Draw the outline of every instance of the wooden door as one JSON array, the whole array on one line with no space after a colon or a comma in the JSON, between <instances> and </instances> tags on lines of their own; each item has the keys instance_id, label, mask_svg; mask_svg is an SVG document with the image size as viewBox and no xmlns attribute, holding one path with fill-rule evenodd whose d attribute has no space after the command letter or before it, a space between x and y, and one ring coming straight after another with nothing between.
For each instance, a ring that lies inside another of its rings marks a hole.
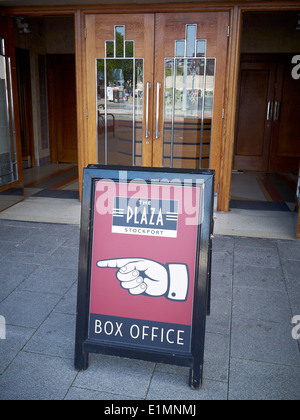
<instances>
[{"instance_id":1,"label":"wooden door","mask_svg":"<svg viewBox=\"0 0 300 420\"><path fill-rule=\"evenodd\" d=\"M276 89L274 105L274 113L272 127L272 140L268 170L280 172L293 172L297 174L300 156L300 79L293 78L292 73L293 64L291 58L293 57L288 57L285 61L278 63L277 70L277 74Z\"/></svg>"},{"instance_id":2,"label":"wooden door","mask_svg":"<svg viewBox=\"0 0 300 420\"><path fill-rule=\"evenodd\" d=\"M237 104L235 140L233 169L239 170L262 171L267 171L268 167L269 155L271 136L274 96L274 86L276 78L276 65L271 62L257 62L251 63L242 61L240 71L240 77L238 99Z\"/></svg>"},{"instance_id":3,"label":"wooden door","mask_svg":"<svg viewBox=\"0 0 300 420\"><path fill-rule=\"evenodd\" d=\"M97 163L123 165L137 165L152 166L152 140L149 134L149 129L152 125L153 93L154 15L150 14L110 14L102 15L86 15L86 58L88 147L86 152L88 163Z\"/></svg>"},{"instance_id":4,"label":"wooden door","mask_svg":"<svg viewBox=\"0 0 300 420\"><path fill-rule=\"evenodd\" d=\"M228 13L224 12L212 13L193 13L157 14L155 28L155 108L153 159L154 166L161 166L183 168L211 168L216 170L216 186L218 182L218 173L220 157L223 101L227 52Z\"/></svg>"},{"instance_id":5,"label":"wooden door","mask_svg":"<svg viewBox=\"0 0 300 420\"><path fill-rule=\"evenodd\" d=\"M167 13L87 15L85 20L87 30L86 41L87 119L88 145L86 152L88 163L188 168L209 168L218 169L220 159L223 99L225 88L225 73L227 53L229 13L225 12L210 12L206 13Z\"/></svg>"},{"instance_id":6,"label":"wooden door","mask_svg":"<svg viewBox=\"0 0 300 420\"><path fill-rule=\"evenodd\" d=\"M241 63L239 89L237 105L234 157L233 168L239 170L274 172L297 172L300 155L300 143L299 139L300 131L299 104L300 84L298 79L293 78L292 73L293 64L291 56L286 54L268 55L259 55L244 57Z\"/></svg>"},{"instance_id":7,"label":"wooden door","mask_svg":"<svg viewBox=\"0 0 300 420\"><path fill-rule=\"evenodd\" d=\"M53 55L47 55L48 91L49 117L49 130L50 136L51 158L51 162L77 162L77 122L76 99L75 64L75 59L74 55L55 54Z\"/></svg>"}]
</instances>

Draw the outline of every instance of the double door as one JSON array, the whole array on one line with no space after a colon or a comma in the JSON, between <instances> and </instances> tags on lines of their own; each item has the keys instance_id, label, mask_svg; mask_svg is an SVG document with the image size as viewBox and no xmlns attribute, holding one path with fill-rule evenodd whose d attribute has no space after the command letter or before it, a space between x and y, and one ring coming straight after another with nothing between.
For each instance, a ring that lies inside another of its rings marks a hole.
<instances>
[{"instance_id":1,"label":"double door","mask_svg":"<svg viewBox=\"0 0 300 420\"><path fill-rule=\"evenodd\" d=\"M227 12L208 12L204 13L166 13L85 15L86 35L87 125L88 136L87 151L89 163L184 168L212 168L218 170L221 145L222 115L223 108L228 37L228 20L229 16Z\"/></svg>"},{"instance_id":2,"label":"double door","mask_svg":"<svg viewBox=\"0 0 300 420\"><path fill-rule=\"evenodd\" d=\"M300 153L299 130L300 130L299 107L300 84L298 79L293 78L293 64L291 55L261 55L246 55L242 57L240 69L240 78L237 108L235 145L234 164L234 169L240 170L280 172L298 172Z\"/></svg>"}]
</instances>

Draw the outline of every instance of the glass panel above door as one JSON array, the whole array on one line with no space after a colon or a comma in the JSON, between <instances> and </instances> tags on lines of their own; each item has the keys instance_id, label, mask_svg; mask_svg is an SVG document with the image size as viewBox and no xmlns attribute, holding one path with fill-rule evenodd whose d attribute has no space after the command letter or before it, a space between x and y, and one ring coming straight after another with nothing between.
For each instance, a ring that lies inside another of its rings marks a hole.
<instances>
[{"instance_id":1,"label":"glass panel above door","mask_svg":"<svg viewBox=\"0 0 300 420\"><path fill-rule=\"evenodd\" d=\"M97 73L97 122L98 144L98 163L107 164L140 166L142 163L142 158L143 126L142 122L143 114L143 82L144 66L143 59L134 57L134 41L129 40L125 40L125 26L115 26L115 37L114 41L106 40L105 45L106 57L96 59Z\"/></svg>"},{"instance_id":2,"label":"glass panel above door","mask_svg":"<svg viewBox=\"0 0 300 420\"><path fill-rule=\"evenodd\" d=\"M196 39L197 25L186 25L186 40L175 40L175 57L165 59L164 102L163 147L163 167L189 168L209 168L210 162L210 152L213 106L215 70L215 58L206 58L206 40Z\"/></svg>"}]
</instances>

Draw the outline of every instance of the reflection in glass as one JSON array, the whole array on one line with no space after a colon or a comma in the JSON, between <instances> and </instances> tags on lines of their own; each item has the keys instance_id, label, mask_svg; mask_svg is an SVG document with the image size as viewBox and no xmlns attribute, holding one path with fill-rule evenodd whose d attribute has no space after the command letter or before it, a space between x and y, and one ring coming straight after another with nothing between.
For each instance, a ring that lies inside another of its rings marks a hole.
<instances>
[{"instance_id":1,"label":"reflection in glass","mask_svg":"<svg viewBox=\"0 0 300 420\"><path fill-rule=\"evenodd\" d=\"M18 178L17 164L16 147L14 122L13 105L11 74L10 59L5 53L4 39L0 39L0 211L1 211L17 203L24 199L24 193L23 182L16 185Z\"/></svg>"},{"instance_id":2,"label":"reflection in glass","mask_svg":"<svg viewBox=\"0 0 300 420\"><path fill-rule=\"evenodd\" d=\"M207 41L203 39L197 39L197 24L186 24L186 40L175 40L175 58L165 58L164 122L163 129L163 166L167 167L190 168L209 168L214 89L215 69L215 58L206 58L206 47Z\"/></svg>"},{"instance_id":3,"label":"reflection in glass","mask_svg":"<svg viewBox=\"0 0 300 420\"><path fill-rule=\"evenodd\" d=\"M105 46L106 44L106 57L114 57L114 42L112 41L106 41Z\"/></svg>"},{"instance_id":4,"label":"reflection in glass","mask_svg":"<svg viewBox=\"0 0 300 420\"><path fill-rule=\"evenodd\" d=\"M98 121L98 163L125 165L142 165L142 131L143 101L143 59L124 59L108 59L97 59L97 99Z\"/></svg>"},{"instance_id":5,"label":"reflection in glass","mask_svg":"<svg viewBox=\"0 0 300 420\"><path fill-rule=\"evenodd\" d=\"M164 110L163 155L163 166L167 167L190 168L209 168L209 163L212 119L214 87L215 59L196 58L167 58L165 61L165 87Z\"/></svg>"},{"instance_id":6,"label":"reflection in glass","mask_svg":"<svg viewBox=\"0 0 300 420\"><path fill-rule=\"evenodd\" d=\"M176 40L175 43L175 57L184 57L185 55L185 41L183 40Z\"/></svg>"},{"instance_id":7,"label":"reflection in glass","mask_svg":"<svg viewBox=\"0 0 300 420\"><path fill-rule=\"evenodd\" d=\"M134 42L132 41L125 41L125 56L129 58L132 57L134 57Z\"/></svg>"},{"instance_id":8,"label":"reflection in glass","mask_svg":"<svg viewBox=\"0 0 300 420\"><path fill-rule=\"evenodd\" d=\"M97 73L97 122L98 144L98 163L121 165L142 165L142 138L143 126L142 122L143 112L143 59L134 59L134 41L129 40L125 40L125 25L115 26L114 39L105 41L106 58L96 59Z\"/></svg>"},{"instance_id":9,"label":"reflection in glass","mask_svg":"<svg viewBox=\"0 0 300 420\"><path fill-rule=\"evenodd\" d=\"M5 56L5 46L4 39L2 38L0 38L0 54L3 56Z\"/></svg>"},{"instance_id":10,"label":"reflection in glass","mask_svg":"<svg viewBox=\"0 0 300 420\"><path fill-rule=\"evenodd\" d=\"M197 40L196 45L196 56L199 57L205 57L206 53L206 40Z\"/></svg>"},{"instance_id":11,"label":"reflection in glass","mask_svg":"<svg viewBox=\"0 0 300 420\"><path fill-rule=\"evenodd\" d=\"M195 48L197 29L197 25L193 24L191 25L187 24L189 25L186 25L186 57L194 57L195 55Z\"/></svg>"},{"instance_id":12,"label":"reflection in glass","mask_svg":"<svg viewBox=\"0 0 300 420\"><path fill-rule=\"evenodd\" d=\"M10 58L1 54L0 57L0 188L15 181L18 179L17 168L16 146L15 139L14 124L11 83L10 62ZM1 52L4 52L3 40L1 40Z\"/></svg>"},{"instance_id":13,"label":"reflection in glass","mask_svg":"<svg viewBox=\"0 0 300 420\"><path fill-rule=\"evenodd\" d=\"M124 39L125 27L123 26L115 26L115 42L116 52L115 56L118 57L124 57Z\"/></svg>"}]
</instances>

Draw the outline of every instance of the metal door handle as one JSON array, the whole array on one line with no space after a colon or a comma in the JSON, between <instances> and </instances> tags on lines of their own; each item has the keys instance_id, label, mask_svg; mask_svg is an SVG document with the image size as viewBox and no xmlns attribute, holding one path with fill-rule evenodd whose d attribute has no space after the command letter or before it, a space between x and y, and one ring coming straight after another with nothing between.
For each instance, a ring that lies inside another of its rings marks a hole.
<instances>
[{"instance_id":1,"label":"metal door handle","mask_svg":"<svg viewBox=\"0 0 300 420\"><path fill-rule=\"evenodd\" d=\"M159 128L159 98L161 86L161 83L159 82L157 82L157 86L156 95L157 93L156 102L156 135L155 137L156 139L160 137Z\"/></svg>"},{"instance_id":2,"label":"metal door handle","mask_svg":"<svg viewBox=\"0 0 300 420\"><path fill-rule=\"evenodd\" d=\"M149 82L147 82L146 87L146 130L145 137L148 138L150 137L149 124L149 92L151 87L151 83Z\"/></svg>"},{"instance_id":3,"label":"metal door handle","mask_svg":"<svg viewBox=\"0 0 300 420\"><path fill-rule=\"evenodd\" d=\"M272 120L273 106L273 101L268 101L267 114L267 121L271 121Z\"/></svg>"},{"instance_id":4,"label":"metal door handle","mask_svg":"<svg viewBox=\"0 0 300 420\"><path fill-rule=\"evenodd\" d=\"M274 117L274 121L278 121L279 120L280 106L280 101L275 101Z\"/></svg>"}]
</instances>

